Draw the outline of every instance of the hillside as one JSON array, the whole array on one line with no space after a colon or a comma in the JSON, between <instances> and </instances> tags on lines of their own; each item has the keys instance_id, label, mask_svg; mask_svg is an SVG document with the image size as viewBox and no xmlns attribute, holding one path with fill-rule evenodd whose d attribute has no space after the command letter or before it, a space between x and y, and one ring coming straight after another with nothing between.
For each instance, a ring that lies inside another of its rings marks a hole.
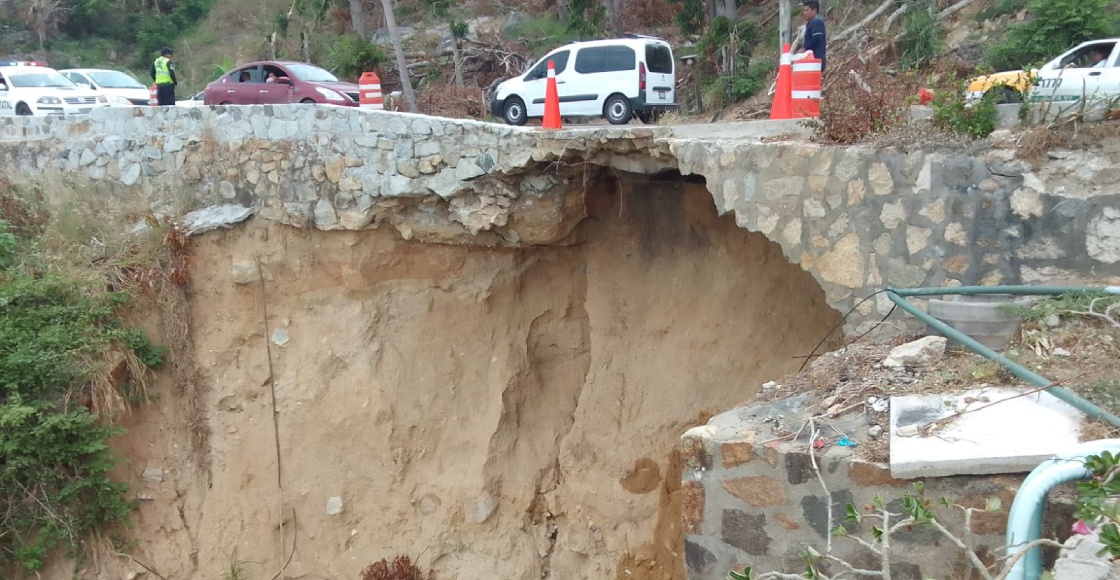
<instances>
[{"instance_id":1,"label":"hillside","mask_svg":"<svg viewBox=\"0 0 1120 580\"><path fill-rule=\"evenodd\" d=\"M699 74L706 114L765 93L772 81L778 53L777 0L740 0L730 7L724 0L568 0L400 0L393 3L422 112L455 116L485 117L485 95L496 80L520 73L533 58L566 41L637 32L665 37L677 47L677 54L702 54L697 70L681 68L677 83L690 88ZM149 63L160 46L171 45L177 52L181 99L198 90L229 66L266 57L313 62L351 79L374 67L391 90L398 82L381 2L363 0L0 0L0 55L47 59L54 67L91 66L127 69L146 83ZM952 70L958 76L986 68L1007 69L1044 61L1077 42L1118 33L1113 0L871 0L827 0L824 7L829 30L831 83L840 69L881 67L890 74ZM798 3L793 1L792 27L795 40L803 24ZM457 47L462 57L461 87L452 64ZM682 91L686 111L696 113L691 91Z\"/></svg>"}]
</instances>

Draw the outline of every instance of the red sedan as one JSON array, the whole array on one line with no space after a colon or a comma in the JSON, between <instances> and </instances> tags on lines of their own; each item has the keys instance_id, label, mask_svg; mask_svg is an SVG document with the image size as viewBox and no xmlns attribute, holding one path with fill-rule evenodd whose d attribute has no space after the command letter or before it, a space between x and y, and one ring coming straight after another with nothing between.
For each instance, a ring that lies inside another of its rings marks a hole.
<instances>
[{"instance_id":1,"label":"red sedan","mask_svg":"<svg viewBox=\"0 0 1120 580\"><path fill-rule=\"evenodd\" d=\"M355 107L359 105L359 88L357 84L339 81L334 75L319 67L304 63L267 61L247 64L234 69L208 85L204 91L204 105L238 105L316 103Z\"/></svg>"}]
</instances>

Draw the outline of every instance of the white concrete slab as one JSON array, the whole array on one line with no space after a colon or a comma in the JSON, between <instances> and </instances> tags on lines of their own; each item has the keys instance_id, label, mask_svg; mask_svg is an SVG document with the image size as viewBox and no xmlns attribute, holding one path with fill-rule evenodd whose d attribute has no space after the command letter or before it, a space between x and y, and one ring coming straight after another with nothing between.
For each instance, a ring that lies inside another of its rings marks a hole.
<instances>
[{"instance_id":1,"label":"white concrete slab","mask_svg":"<svg viewBox=\"0 0 1120 580\"><path fill-rule=\"evenodd\" d=\"M1074 408L1045 392L1012 398L1026 391L1003 389L984 389L953 395L920 395L891 398L890 463L892 477L906 479L969 474L974 475L1029 472L1044 460L1078 443L1078 435L1082 414ZM912 435L915 430L966 409L980 409L959 416L938 429L930 436Z\"/></svg>"}]
</instances>

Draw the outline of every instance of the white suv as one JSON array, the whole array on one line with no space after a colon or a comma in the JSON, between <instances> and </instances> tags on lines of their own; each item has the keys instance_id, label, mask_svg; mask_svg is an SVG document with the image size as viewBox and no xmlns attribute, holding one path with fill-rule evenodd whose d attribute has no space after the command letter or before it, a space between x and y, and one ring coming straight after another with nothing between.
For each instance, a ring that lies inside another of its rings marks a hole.
<instances>
[{"instance_id":1,"label":"white suv","mask_svg":"<svg viewBox=\"0 0 1120 580\"><path fill-rule=\"evenodd\" d=\"M651 122L659 113L677 108L675 85L674 58L669 44L657 38L635 35L627 38L571 43L553 50L521 76L505 81L499 85L491 101L491 114L513 125L522 125L530 118L543 117L546 92L549 60L554 62L561 117L605 117L611 124L627 124L635 115L644 122Z\"/></svg>"},{"instance_id":2,"label":"white suv","mask_svg":"<svg viewBox=\"0 0 1120 580\"><path fill-rule=\"evenodd\" d=\"M91 91L81 89L69 80L56 71L36 62L0 61L0 116L27 115L45 116L52 115L85 114L96 108L109 106L107 98Z\"/></svg>"}]
</instances>

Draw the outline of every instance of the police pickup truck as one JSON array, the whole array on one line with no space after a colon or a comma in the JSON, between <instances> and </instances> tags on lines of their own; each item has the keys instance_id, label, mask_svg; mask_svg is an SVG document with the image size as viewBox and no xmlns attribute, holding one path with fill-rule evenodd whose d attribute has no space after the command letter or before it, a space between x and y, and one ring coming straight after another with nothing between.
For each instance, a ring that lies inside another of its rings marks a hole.
<instances>
[{"instance_id":1,"label":"police pickup truck","mask_svg":"<svg viewBox=\"0 0 1120 580\"><path fill-rule=\"evenodd\" d=\"M110 106L106 98L89 90L81 89L68 79L42 62L30 61L0 61L0 116L36 116L86 114L97 108Z\"/></svg>"}]
</instances>

